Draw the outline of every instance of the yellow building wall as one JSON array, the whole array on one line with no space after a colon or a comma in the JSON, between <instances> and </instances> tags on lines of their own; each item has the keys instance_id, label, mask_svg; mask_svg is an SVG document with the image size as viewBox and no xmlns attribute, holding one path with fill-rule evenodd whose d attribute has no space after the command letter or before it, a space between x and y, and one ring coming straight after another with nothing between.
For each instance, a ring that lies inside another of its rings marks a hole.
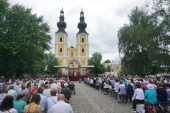
<instances>
[{"instance_id":1,"label":"yellow building wall","mask_svg":"<svg viewBox=\"0 0 170 113\"><path fill-rule=\"evenodd\" d=\"M58 45L58 56L63 56L64 52L64 45ZM60 52L60 48L62 48L62 52Z\"/></svg>"},{"instance_id":2,"label":"yellow building wall","mask_svg":"<svg viewBox=\"0 0 170 113\"><path fill-rule=\"evenodd\" d=\"M56 44L55 46L55 57L56 55Z\"/></svg>"},{"instance_id":3,"label":"yellow building wall","mask_svg":"<svg viewBox=\"0 0 170 113\"><path fill-rule=\"evenodd\" d=\"M86 43L86 41L85 34L83 37L80 35L80 43ZM84 42L82 42L82 38L83 38L84 38Z\"/></svg>"},{"instance_id":4,"label":"yellow building wall","mask_svg":"<svg viewBox=\"0 0 170 113\"><path fill-rule=\"evenodd\" d=\"M86 59L81 59L80 65L81 64L82 65L86 65ZM83 63L83 61L84 61L84 62Z\"/></svg>"},{"instance_id":5,"label":"yellow building wall","mask_svg":"<svg viewBox=\"0 0 170 113\"><path fill-rule=\"evenodd\" d=\"M63 59L59 59L60 66L61 65L63 65Z\"/></svg>"},{"instance_id":6,"label":"yellow building wall","mask_svg":"<svg viewBox=\"0 0 170 113\"><path fill-rule=\"evenodd\" d=\"M64 35L60 36L59 34L58 36L58 42L60 42L60 38L62 37L62 42L64 42Z\"/></svg>"},{"instance_id":7,"label":"yellow building wall","mask_svg":"<svg viewBox=\"0 0 170 113\"><path fill-rule=\"evenodd\" d=\"M119 72L121 70L121 66L119 65L117 70L117 66L111 66L111 72L113 68L114 70L114 72Z\"/></svg>"},{"instance_id":8,"label":"yellow building wall","mask_svg":"<svg viewBox=\"0 0 170 113\"><path fill-rule=\"evenodd\" d=\"M69 64L72 59L67 59L67 65L69 65Z\"/></svg>"},{"instance_id":9,"label":"yellow building wall","mask_svg":"<svg viewBox=\"0 0 170 113\"><path fill-rule=\"evenodd\" d=\"M86 56L86 52L85 45L80 45L80 56ZM84 52L82 52L82 48L84 48Z\"/></svg>"},{"instance_id":10,"label":"yellow building wall","mask_svg":"<svg viewBox=\"0 0 170 113\"><path fill-rule=\"evenodd\" d=\"M69 53L69 57L71 58L75 58L75 54L74 50L70 50ZM71 54L73 51L73 57Z\"/></svg>"},{"instance_id":11,"label":"yellow building wall","mask_svg":"<svg viewBox=\"0 0 170 113\"><path fill-rule=\"evenodd\" d=\"M88 35L87 37L87 44L88 42Z\"/></svg>"}]
</instances>

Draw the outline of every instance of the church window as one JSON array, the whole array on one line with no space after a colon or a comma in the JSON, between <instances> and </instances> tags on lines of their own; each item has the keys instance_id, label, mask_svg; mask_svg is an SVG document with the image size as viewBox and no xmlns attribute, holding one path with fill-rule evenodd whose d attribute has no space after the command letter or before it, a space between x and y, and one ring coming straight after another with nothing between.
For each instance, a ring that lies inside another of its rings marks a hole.
<instances>
[{"instance_id":1,"label":"church window","mask_svg":"<svg viewBox=\"0 0 170 113\"><path fill-rule=\"evenodd\" d=\"M84 48L82 48L82 52L84 52Z\"/></svg>"},{"instance_id":2,"label":"church window","mask_svg":"<svg viewBox=\"0 0 170 113\"><path fill-rule=\"evenodd\" d=\"M84 63L84 61L81 62Z\"/></svg>"},{"instance_id":3,"label":"church window","mask_svg":"<svg viewBox=\"0 0 170 113\"><path fill-rule=\"evenodd\" d=\"M73 48L72 46L71 48Z\"/></svg>"},{"instance_id":4,"label":"church window","mask_svg":"<svg viewBox=\"0 0 170 113\"><path fill-rule=\"evenodd\" d=\"M61 60L60 63L62 62Z\"/></svg>"},{"instance_id":5,"label":"church window","mask_svg":"<svg viewBox=\"0 0 170 113\"><path fill-rule=\"evenodd\" d=\"M117 69L118 71L118 67L117 65Z\"/></svg>"},{"instance_id":6,"label":"church window","mask_svg":"<svg viewBox=\"0 0 170 113\"><path fill-rule=\"evenodd\" d=\"M60 48L60 52L62 52L62 48Z\"/></svg>"},{"instance_id":7,"label":"church window","mask_svg":"<svg viewBox=\"0 0 170 113\"><path fill-rule=\"evenodd\" d=\"M71 52L71 56L73 56L73 52Z\"/></svg>"},{"instance_id":8,"label":"church window","mask_svg":"<svg viewBox=\"0 0 170 113\"><path fill-rule=\"evenodd\" d=\"M81 70L84 71L84 69Z\"/></svg>"},{"instance_id":9,"label":"church window","mask_svg":"<svg viewBox=\"0 0 170 113\"><path fill-rule=\"evenodd\" d=\"M112 72L114 72L114 69L112 69Z\"/></svg>"},{"instance_id":10,"label":"church window","mask_svg":"<svg viewBox=\"0 0 170 113\"><path fill-rule=\"evenodd\" d=\"M84 42L84 38L82 38L82 42Z\"/></svg>"},{"instance_id":11,"label":"church window","mask_svg":"<svg viewBox=\"0 0 170 113\"><path fill-rule=\"evenodd\" d=\"M60 42L62 42L62 37L60 37Z\"/></svg>"}]
</instances>

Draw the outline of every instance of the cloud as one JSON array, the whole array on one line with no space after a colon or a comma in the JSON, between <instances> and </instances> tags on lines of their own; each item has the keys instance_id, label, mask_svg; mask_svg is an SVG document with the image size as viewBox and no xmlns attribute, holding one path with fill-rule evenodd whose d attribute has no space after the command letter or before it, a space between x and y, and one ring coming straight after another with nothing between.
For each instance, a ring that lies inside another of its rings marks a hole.
<instances>
[{"instance_id":1,"label":"cloud","mask_svg":"<svg viewBox=\"0 0 170 113\"><path fill-rule=\"evenodd\" d=\"M54 54L55 52L54 44L55 42L55 33L58 29L56 24L59 20L60 11L63 4L64 13L65 17L65 21L67 24L66 32L68 33L68 45L69 47L72 43L75 47L76 43L76 34L78 30L77 26L79 22L81 8L83 7L83 9L85 16L85 22L87 23L87 27L86 30L89 34L89 46L90 56L95 52L99 52L103 55L103 59L102 62L108 59L112 60L110 61L120 60L119 57L117 41L118 41L117 36L117 32L120 27L124 24L129 22L128 20L128 16L127 16L135 6L142 6L145 0L87 0L34 0L9 0L9 2L13 5L18 3L32 9L32 13L39 15L37 16L44 15L44 21L48 22L51 28L51 32L50 35L52 36L51 45L51 50Z\"/></svg>"}]
</instances>

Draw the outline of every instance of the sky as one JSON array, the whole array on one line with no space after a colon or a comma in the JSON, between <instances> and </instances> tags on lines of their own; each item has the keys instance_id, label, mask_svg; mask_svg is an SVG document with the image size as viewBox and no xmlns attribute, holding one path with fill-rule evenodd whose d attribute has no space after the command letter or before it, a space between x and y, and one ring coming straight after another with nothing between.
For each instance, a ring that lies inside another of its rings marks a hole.
<instances>
[{"instance_id":1,"label":"sky","mask_svg":"<svg viewBox=\"0 0 170 113\"><path fill-rule=\"evenodd\" d=\"M64 11L65 21L67 24L67 26L65 30L68 34L68 41L67 39L68 48L72 43L74 47L75 45L76 47L76 34L77 34L79 30L77 26L80 20L79 21L80 16L81 8L83 8L85 19L86 24L87 22L87 26L86 30L89 34L89 57L91 57L94 52L99 52L103 55L102 62L103 62L108 59L112 61L120 61L118 49L118 42L117 33L120 27L121 27L125 24L129 24L128 16L133 8L137 6L140 7L144 4L145 0L9 0L10 5L14 5L18 3L28 8L32 8L32 14L36 14L39 16L44 15L44 20L46 23L47 21L50 26L51 30L50 34L52 38L50 46L51 46L51 50L54 54L55 52L55 33L58 29L56 24L59 20L60 13L62 6Z\"/></svg>"}]
</instances>

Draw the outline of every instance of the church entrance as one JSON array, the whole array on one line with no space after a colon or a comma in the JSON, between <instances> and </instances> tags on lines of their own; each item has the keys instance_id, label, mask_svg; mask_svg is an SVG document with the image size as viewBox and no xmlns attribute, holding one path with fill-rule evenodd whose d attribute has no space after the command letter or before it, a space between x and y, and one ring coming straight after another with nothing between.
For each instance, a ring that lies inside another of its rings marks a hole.
<instances>
[{"instance_id":1,"label":"church entrance","mask_svg":"<svg viewBox=\"0 0 170 113\"><path fill-rule=\"evenodd\" d=\"M80 70L81 66L79 61L76 59L72 59L74 60L71 60L68 66L69 70L68 68L69 73L68 71L69 75L70 76L80 76Z\"/></svg>"}]
</instances>

